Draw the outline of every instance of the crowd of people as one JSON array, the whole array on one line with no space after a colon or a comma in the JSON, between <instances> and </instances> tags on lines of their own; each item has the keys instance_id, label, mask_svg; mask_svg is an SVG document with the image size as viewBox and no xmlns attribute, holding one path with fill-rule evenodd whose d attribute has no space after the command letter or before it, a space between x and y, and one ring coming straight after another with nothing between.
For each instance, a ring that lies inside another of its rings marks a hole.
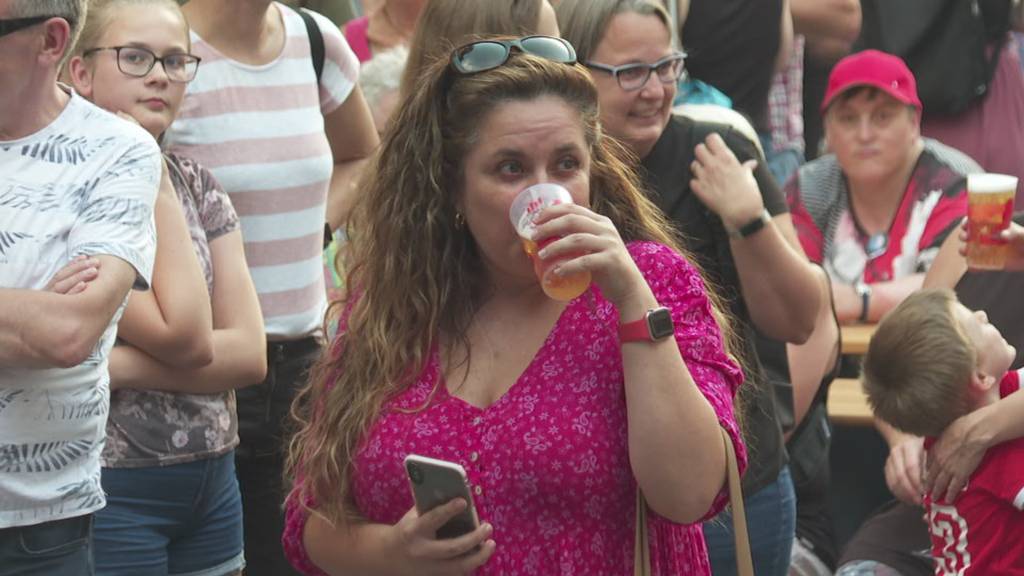
<instances>
[{"instance_id":1,"label":"crowd of people","mask_svg":"<svg viewBox=\"0 0 1024 576\"><path fill-rule=\"evenodd\" d=\"M369 0L358 3L255 0L0 0L0 575L577 574L741 575L726 476L731 457L740 467L751 556L758 576L1024 574L1024 471L1020 466L1024 395L1018 394L1024 334L1005 295L1024 269L1024 227L1014 224L999 238L1011 250L1004 271L980 274L966 265L967 176L988 171L1024 176L1024 76L1016 30L1024 30L1024 1L979 0L991 70L964 109L935 111L921 62L878 50L874 3L855 0ZM884 473L894 499L841 543L830 522L828 385L840 370L840 324L878 323L860 375L880 432L891 448ZM466 493L427 510L411 490L410 455L443 461L463 472ZM521 192L539 184L560 188L567 201L543 208L528 236L509 223L510 206ZM591 280L580 296L549 296L547 283L583 274ZM458 535L439 537L469 510L474 522Z\"/></svg>"}]
</instances>

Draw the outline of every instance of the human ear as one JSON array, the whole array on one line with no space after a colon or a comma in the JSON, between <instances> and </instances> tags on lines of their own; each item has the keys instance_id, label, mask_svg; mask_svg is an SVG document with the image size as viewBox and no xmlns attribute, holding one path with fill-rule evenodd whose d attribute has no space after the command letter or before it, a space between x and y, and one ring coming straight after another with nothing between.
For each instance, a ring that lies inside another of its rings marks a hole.
<instances>
[{"instance_id":1,"label":"human ear","mask_svg":"<svg viewBox=\"0 0 1024 576\"><path fill-rule=\"evenodd\" d=\"M88 99L91 99L93 95L93 72L87 64L82 56L76 55L70 61L68 65L69 76L76 92Z\"/></svg>"},{"instance_id":2,"label":"human ear","mask_svg":"<svg viewBox=\"0 0 1024 576\"><path fill-rule=\"evenodd\" d=\"M997 380L994 376L986 374L979 369L976 368L972 373L970 386L973 392L984 393L991 389L997 382Z\"/></svg>"},{"instance_id":3,"label":"human ear","mask_svg":"<svg viewBox=\"0 0 1024 576\"><path fill-rule=\"evenodd\" d=\"M48 64L55 66L63 60L65 55L71 48L70 44L71 36L71 29L67 21L62 18L54 18L47 20L44 24L43 46L38 56Z\"/></svg>"}]
</instances>

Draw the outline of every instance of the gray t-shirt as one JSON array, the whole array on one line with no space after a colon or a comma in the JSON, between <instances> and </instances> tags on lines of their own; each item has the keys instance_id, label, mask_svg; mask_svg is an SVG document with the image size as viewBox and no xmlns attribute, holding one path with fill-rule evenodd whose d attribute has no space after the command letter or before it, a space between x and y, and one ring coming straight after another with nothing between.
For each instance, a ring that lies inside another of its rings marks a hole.
<instances>
[{"instance_id":1,"label":"gray t-shirt","mask_svg":"<svg viewBox=\"0 0 1024 576\"><path fill-rule=\"evenodd\" d=\"M138 467L177 464L218 456L234 448L238 442L234 391L206 395L131 389L118 389L111 394L111 408L106 428L107 440L102 455L102 465L106 467ZM192 160L167 153L165 157L170 176L181 203L195 250L211 294L215 282L210 254L209 242L240 227L238 217L227 195L210 173Z\"/></svg>"}]
</instances>

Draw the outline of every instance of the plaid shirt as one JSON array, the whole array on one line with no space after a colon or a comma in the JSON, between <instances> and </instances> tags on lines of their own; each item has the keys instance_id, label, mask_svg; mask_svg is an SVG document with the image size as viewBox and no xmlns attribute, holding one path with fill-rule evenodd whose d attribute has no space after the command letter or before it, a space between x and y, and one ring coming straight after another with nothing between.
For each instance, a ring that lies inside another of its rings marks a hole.
<instances>
[{"instance_id":1,"label":"plaid shirt","mask_svg":"<svg viewBox=\"0 0 1024 576\"><path fill-rule=\"evenodd\" d=\"M805 148L803 118L803 97L802 93L803 73L804 36L796 36L794 40L793 51L785 69L776 74L769 95L769 122L774 150L779 151L793 149L803 152Z\"/></svg>"}]
</instances>

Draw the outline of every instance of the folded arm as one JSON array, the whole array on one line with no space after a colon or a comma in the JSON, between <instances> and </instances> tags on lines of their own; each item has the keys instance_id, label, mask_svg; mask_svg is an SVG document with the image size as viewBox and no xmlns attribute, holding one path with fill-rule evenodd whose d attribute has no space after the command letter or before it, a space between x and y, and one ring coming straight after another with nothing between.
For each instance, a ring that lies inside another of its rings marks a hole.
<instances>
[{"instance_id":1,"label":"folded arm","mask_svg":"<svg viewBox=\"0 0 1024 576\"><path fill-rule=\"evenodd\" d=\"M165 362L183 366L198 367L209 363L212 357L210 304L206 282L193 246L181 204L165 171L154 210L158 239L151 290L134 293L119 324L119 338Z\"/></svg>"},{"instance_id":2,"label":"folded arm","mask_svg":"<svg viewBox=\"0 0 1024 576\"><path fill-rule=\"evenodd\" d=\"M251 385L263 380L266 373L266 348L263 323L258 300L246 263L241 233L234 231L209 242L215 280L212 301L212 362L200 367L185 367L175 364L162 362L140 349L129 346L118 346L112 352L110 362L111 382L114 387L142 388L178 392L209 394Z\"/></svg>"},{"instance_id":3,"label":"folded arm","mask_svg":"<svg viewBox=\"0 0 1024 576\"><path fill-rule=\"evenodd\" d=\"M97 255L95 259L99 261L96 276L83 291L73 294L60 294L49 291L0 288L0 366L24 368L68 368L78 365L88 358L131 288L137 272L125 261L113 256Z\"/></svg>"}]
</instances>

